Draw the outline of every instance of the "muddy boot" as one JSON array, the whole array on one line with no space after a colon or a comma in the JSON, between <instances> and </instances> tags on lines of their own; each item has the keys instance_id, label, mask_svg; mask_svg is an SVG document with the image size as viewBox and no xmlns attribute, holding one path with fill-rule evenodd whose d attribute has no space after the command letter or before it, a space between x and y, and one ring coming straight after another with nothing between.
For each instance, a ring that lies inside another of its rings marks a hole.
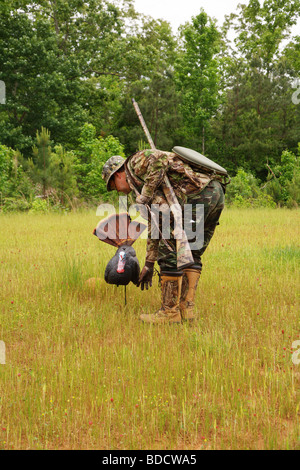
<instances>
[{"instance_id":1,"label":"muddy boot","mask_svg":"<svg viewBox=\"0 0 300 470\"><path fill-rule=\"evenodd\" d=\"M143 322L160 324L165 323L181 323L181 317L179 305L181 291L182 277L182 273L178 272L174 273L170 272L162 272L161 275L162 304L161 308L156 312L152 314L142 314L140 318Z\"/></svg>"},{"instance_id":2,"label":"muddy boot","mask_svg":"<svg viewBox=\"0 0 300 470\"><path fill-rule=\"evenodd\" d=\"M195 318L194 308L195 304L194 301L197 287L198 283L201 273L201 269L188 268L183 270L182 288L180 302L180 309L183 322L184 321L193 321Z\"/></svg>"}]
</instances>

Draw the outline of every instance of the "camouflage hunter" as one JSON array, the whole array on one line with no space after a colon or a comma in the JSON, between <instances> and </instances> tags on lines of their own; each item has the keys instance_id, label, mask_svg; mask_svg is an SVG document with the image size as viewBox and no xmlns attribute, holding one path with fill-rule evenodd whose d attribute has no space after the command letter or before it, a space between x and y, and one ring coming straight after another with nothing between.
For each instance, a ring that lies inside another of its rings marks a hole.
<instances>
[{"instance_id":1,"label":"camouflage hunter","mask_svg":"<svg viewBox=\"0 0 300 470\"><path fill-rule=\"evenodd\" d=\"M146 203L157 204L163 207L164 204L168 206L168 202L161 186L165 174L167 173L168 178L176 196L178 203L183 211L184 204L192 204L194 207L193 216L195 218L196 204L204 204L204 225L208 218L212 220L212 225L214 225L214 221L218 222L219 216L224 206L224 193L220 183L221 177L208 175L194 170L188 164L184 162L174 153L157 150L143 150L129 157L126 162L126 169L130 174L129 184L131 179L140 192ZM172 235L169 243L173 248L172 254L160 240L148 238L147 243L147 248L146 261L161 261L165 266L166 264L172 269L178 268L178 256L184 262L185 253L176 252L176 241ZM204 246L207 246L212 236L211 230L207 227L204 234ZM193 253L195 264L200 257L196 253ZM168 259L167 264L164 260L165 256Z\"/></svg>"},{"instance_id":2,"label":"camouflage hunter","mask_svg":"<svg viewBox=\"0 0 300 470\"><path fill-rule=\"evenodd\" d=\"M158 150L144 150L133 155L126 161L125 168L129 175L128 182L133 181L146 203L157 204L161 207L168 202L166 193L163 189L164 174L167 175L183 214L184 204L190 204L192 208L191 217L194 233L197 223L197 205L202 204L204 209L204 243L199 244L192 252L194 263L180 270L178 268L178 259L185 260L185 252L176 249L176 241L173 233L167 243L174 249L170 252L161 240L153 239L148 234L146 260L146 267L157 261L161 271L161 289L162 301L161 308L153 314L143 314L139 317L143 322L156 324L173 323L184 321L192 321L196 318L194 309L196 290L202 269L201 257L205 251L214 233L216 227L219 223L219 218L224 207L224 201L225 187L220 176L203 173L194 169L187 163L181 160L175 153L165 152ZM171 230L174 225L174 216L171 225Z\"/></svg>"},{"instance_id":3,"label":"camouflage hunter","mask_svg":"<svg viewBox=\"0 0 300 470\"><path fill-rule=\"evenodd\" d=\"M172 252L161 239L151 239L151 226L148 234L146 260L144 271L151 286L154 262L157 261L161 270L162 292L162 305L158 311L150 315L142 314L140 320L149 323L172 323L180 321L190 321L195 318L194 309L194 301L196 289L202 268L201 257L209 243L219 222L219 218L224 207L224 198L225 188L220 175L203 173L193 168L174 153L151 149L141 151L136 153L125 160L119 160L116 168L107 161L107 168L103 176L106 180L109 189L109 181L113 174L109 174L109 167L115 172L118 165L120 170L124 164L128 186L138 194L137 202L144 204L156 204L161 208L169 208L168 194L164 185L166 175L178 204L182 216L185 203L192 206L191 219L192 225L197 226L197 205L202 204L204 208L204 244L192 248L193 263L182 269L178 269L178 260L185 262L185 251L181 252L177 249L173 232L167 242ZM171 220L171 232L174 227L174 216Z\"/></svg>"},{"instance_id":4,"label":"camouflage hunter","mask_svg":"<svg viewBox=\"0 0 300 470\"><path fill-rule=\"evenodd\" d=\"M181 147L174 147L173 153L160 151L156 149L137 103L132 99L133 104L152 150L139 151L124 162L126 184L124 180L124 173L120 173L114 179L114 188L127 193L132 189L136 195L136 202L145 205L148 211L148 216L153 216L152 208L156 205L159 210L159 220L157 224L162 226L165 206L169 217L171 208L172 219L169 221L173 231L169 233L169 244L161 235L159 239L151 236L151 224L148 225L147 255L145 265L140 275L137 286L141 285L142 290L152 284L153 269L156 260L160 266L161 272L161 289L162 299L161 308L152 314L143 314L139 317L143 322L161 324L195 320L194 310L196 289L201 274L202 266L201 257L210 241L224 206L225 184L222 184L222 177L217 173L221 168L221 175L228 177L226 170L197 152ZM182 226L185 204L189 204L188 225L195 236L190 245ZM204 239L197 240L197 230L201 225L197 219L198 215L197 210L198 204L204 208ZM110 190L110 179L123 164L121 160L111 171L109 160L104 177ZM200 161L202 167L193 166Z\"/></svg>"}]
</instances>

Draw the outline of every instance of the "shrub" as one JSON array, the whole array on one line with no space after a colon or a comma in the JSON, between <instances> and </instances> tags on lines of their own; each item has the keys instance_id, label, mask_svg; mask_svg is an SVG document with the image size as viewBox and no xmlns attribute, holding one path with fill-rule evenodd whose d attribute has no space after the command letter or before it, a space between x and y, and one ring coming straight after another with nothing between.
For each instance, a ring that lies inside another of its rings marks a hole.
<instances>
[{"instance_id":1,"label":"shrub","mask_svg":"<svg viewBox=\"0 0 300 470\"><path fill-rule=\"evenodd\" d=\"M251 173L247 173L243 168L239 168L236 176L232 178L230 183L227 188L226 197L228 202L231 203L249 199L249 198L253 198L257 196L260 190L259 191L258 181Z\"/></svg>"},{"instance_id":2,"label":"shrub","mask_svg":"<svg viewBox=\"0 0 300 470\"><path fill-rule=\"evenodd\" d=\"M9 148L3 145L0 145L0 193L4 195L5 196L8 190L9 181L10 175L12 168L12 163L13 153L12 149Z\"/></svg>"},{"instance_id":3,"label":"shrub","mask_svg":"<svg viewBox=\"0 0 300 470\"><path fill-rule=\"evenodd\" d=\"M22 164L22 157L19 152L0 144L0 204L5 211L17 210L16 207L23 211L30 209L30 202L26 203L25 200L30 201L34 194L34 186L30 178L24 171ZM18 199L20 199L20 203L16 203Z\"/></svg>"},{"instance_id":4,"label":"shrub","mask_svg":"<svg viewBox=\"0 0 300 470\"><path fill-rule=\"evenodd\" d=\"M281 164L276 166L269 177L270 179L266 187L267 192L275 201L279 205L284 205L290 208L298 207L300 203L300 169L299 165L300 145L298 143L298 157L290 151L286 150L281 154Z\"/></svg>"},{"instance_id":5,"label":"shrub","mask_svg":"<svg viewBox=\"0 0 300 470\"><path fill-rule=\"evenodd\" d=\"M38 198L33 201L31 208L29 212L32 213L48 213L49 211L49 206L48 201L40 198Z\"/></svg>"},{"instance_id":6,"label":"shrub","mask_svg":"<svg viewBox=\"0 0 300 470\"><path fill-rule=\"evenodd\" d=\"M262 193L255 198L250 198L246 199L244 198L240 195L236 195L234 199L231 201L231 205L235 207L246 208L255 208L264 207L275 208L276 204L272 198L269 195Z\"/></svg>"},{"instance_id":7,"label":"shrub","mask_svg":"<svg viewBox=\"0 0 300 470\"><path fill-rule=\"evenodd\" d=\"M8 197L6 197L4 203L2 207L2 211L5 213L12 212L25 212L30 210L31 204L23 197L16 198Z\"/></svg>"},{"instance_id":8,"label":"shrub","mask_svg":"<svg viewBox=\"0 0 300 470\"><path fill-rule=\"evenodd\" d=\"M230 184L228 185L226 195L226 199L229 204L238 207L276 207L276 204L271 196L265 193L259 186L259 180L254 177L251 173L247 173L244 169L240 168L237 173L235 177L233 177Z\"/></svg>"}]
</instances>

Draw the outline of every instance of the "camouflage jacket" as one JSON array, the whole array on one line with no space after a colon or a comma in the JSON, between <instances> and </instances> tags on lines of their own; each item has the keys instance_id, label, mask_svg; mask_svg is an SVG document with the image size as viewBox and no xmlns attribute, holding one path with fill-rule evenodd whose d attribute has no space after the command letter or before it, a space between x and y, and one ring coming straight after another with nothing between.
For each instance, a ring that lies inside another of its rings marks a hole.
<instances>
[{"instance_id":1,"label":"camouflage jacket","mask_svg":"<svg viewBox=\"0 0 300 470\"><path fill-rule=\"evenodd\" d=\"M213 178L209 175L193 170L190 165L182 160L174 153L157 150L142 150L129 157L126 162L127 169L132 180L128 180L128 184L132 186L132 181L143 197L148 199L149 203L162 205L163 204L168 204L160 187L163 181L164 176L167 175L177 197L179 204L183 206L189 196L195 195L202 191ZM148 233L146 261L156 261L158 253L158 248L159 240L150 238L150 230Z\"/></svg>"},{"instance_id":2,"label":"camouflage jacket","mask_svg":"<svg viewBox=\"0 0 300 470\"><path fill-rule=\"evenodd\" d=\"M166 173L178 199L184 201L186 195L193 193L197 193L203 189L212 179L206 174L194 171L188 164L182 160L174 153L157 150L144 150L136 153L127 159L127 165L133 179L138 187L142 186L141 195L149 198L153 201Z\"/></svg>"}]
</instances>

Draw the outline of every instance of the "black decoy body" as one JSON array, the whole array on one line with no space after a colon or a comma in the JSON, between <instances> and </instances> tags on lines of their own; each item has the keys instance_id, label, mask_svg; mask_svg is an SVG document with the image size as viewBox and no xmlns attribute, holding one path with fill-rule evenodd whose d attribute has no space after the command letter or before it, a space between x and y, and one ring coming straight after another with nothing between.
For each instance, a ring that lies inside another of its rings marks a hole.
<instances>
[{"instance_id":1,"label":"black decoy body","mask_svg":"<svg viewBox=\"0 0 300 470\"><path fill-rule=\"evenodd\" d=\"M108 263L105 270L105 280L108 284L123 285L127 285L131 282L137 284L139 277L140 272L140 268L136 253L133 247L124 245L119 247L117 251L113 257Z\"/></svg>"}]
</instances>

